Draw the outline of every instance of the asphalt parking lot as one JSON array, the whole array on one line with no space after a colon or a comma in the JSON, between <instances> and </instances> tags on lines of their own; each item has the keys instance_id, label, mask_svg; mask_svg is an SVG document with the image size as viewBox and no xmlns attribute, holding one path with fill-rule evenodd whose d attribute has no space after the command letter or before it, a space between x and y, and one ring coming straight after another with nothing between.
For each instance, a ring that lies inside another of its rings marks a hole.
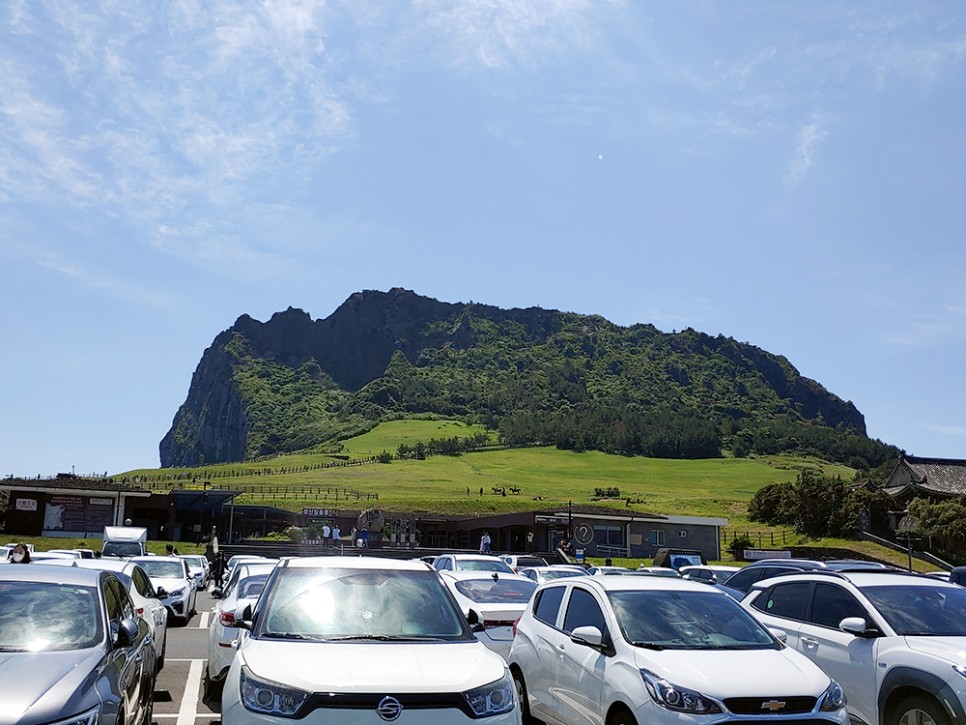
<instances>
[{"instance_id":1,"label":"asphalt parking lot","mask_svg":"<svg viewBox=\"0 0 966 725\"><path fill-rule=\"evenodd\" d=\"M154 722L158 725L207 725L220 722L220 703L210 703L203 700L203 681L208 642L208 623L213 599L207 591L197 593L196 613L186 626L169 625L165 663L165 667L158 676L155 691Z\"/></svg>"}]
</instances>

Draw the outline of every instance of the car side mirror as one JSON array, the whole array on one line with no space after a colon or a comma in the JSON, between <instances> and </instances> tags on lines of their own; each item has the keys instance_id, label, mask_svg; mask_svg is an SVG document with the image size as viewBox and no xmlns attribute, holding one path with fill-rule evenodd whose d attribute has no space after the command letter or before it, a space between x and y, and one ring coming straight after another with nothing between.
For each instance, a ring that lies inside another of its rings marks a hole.
<instances>
[{"instance_id":1,"label":"car side mirror","mask_svg":"<svg viewBox=\"0 0 966 725\"><path fill-rule=\"evenodd\" d=\"M155 594L156 598L161 599L168 597L168 592L164 588L159 586L155 590Z\"/></svg>"},{"instance_id":2,"label":"car side mirror","mask_svg":"<svg viewBox=\"0 0 966 725\"><path fill-rule=\"evenodd\" d=\"M773 628L769 627L768 630L772 635L774 637L783 644L787 644L787 631L777 628Z\"/></svg>"},{"instance_id":3,"label":"car side mirror","mask_svg":"<svg viewBox=\"0 0 966 725\"><path fill-rule=\"evenodd\" d=\"M879 637L880 633L878 629L874 627L869 627L865 619L861 617L849 617L842 620L839 624L839 630L855 635L856 637L869 638Z\"/></svg>"},{"instance_id":4,"label":"car side mirror","mask_svg":"<svg viewBox=\"0 0 966 725\"><path fill-rule=\"evenodd\" d=\"M115 645L119 647L126 647L132 645L136 639L139 631L137 622L133 619L129 618L125 618L119 623L117 631L114 638Z\"/></svg>"},{"instance_id":5,"label":"car side mirror","mask_svg":"<svg viewBox=\"0 0 966 725\"><path fill-rule=\"evenodd\" d=\"M235 627L242 629L251 630L253 622L253 611L250 604L246 604L245 606L237 608L235 612L234 623Z\"/></svg>"},{"instance_id":6,"label":"car side mirror","mask_svg":"<svg viewBox=\"0 0 966 725\"><path fill-rule=\"evenodd\" d=\"M216 599L220 599L223 594L221 587L215 586L211 591L211 596Z\"/></svg>"},{"instance_id":7,"label":"car side mirror","mask_svg":"<svg viewBox=\"0 0 966 725\"><path fill-rule=\"evenodd\" d=\"M602 632L597 626L581 626L575 628L571 633L570 638L574 643L588 646L592 648L599 649L604 646L604 637Z\"/></svg>"},{"instance_id":8,"label":"car side mirror","mask_svg":"<svg viewBox=\"0 0 966 725\"><path fill-rule=\"evenodd\" d=\"M485 631L485 626L478 614L474 609L470 609L467 615L467 620L473 632Z\"/></svg>"}]
</instances>

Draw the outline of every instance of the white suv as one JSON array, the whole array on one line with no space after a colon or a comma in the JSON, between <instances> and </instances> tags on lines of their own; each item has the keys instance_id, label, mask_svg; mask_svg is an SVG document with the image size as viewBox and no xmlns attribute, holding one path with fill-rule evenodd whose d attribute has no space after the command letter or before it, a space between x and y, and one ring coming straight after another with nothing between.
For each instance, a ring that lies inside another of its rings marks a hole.
<instances>
[{"instance_id":1,"label":"white suv","mask_svg":"<svg viewBox=\"0 0 966 725\"><path fill-rule=\"evenodd\" d=\"M508 659L525 716L568 725L737 725L768 724L845 725L848 721L842 689L804 657L786 647L731 597L704 584L665 577L629 576L558 578L539 587L518 624Z\"/></svg>"},{"instance_id":2,"label":"white suv","mask_svg":"<svg viewBox=\"0 0 966 725\"><path fill-rule=\"evenodd\" d=\"M399 723L453 723L474 721L483 725L519 725L520 720L513 684L504 660L477 640L436 572L420 562L364 557L327 557L282 559L263 589L257 604L236 610L235 625L250 630L239 644L227 676L222 695L222 722L237 725L243 723L320 725L324 723L380 724L398 719Z\"/></svg>"},{"instance_id":3,"label":"white suv","mask_svg":"<svg viewBox=\"0 0 966 725\"><path fill-rule=\"evenodd\" d=\"M966 720L966 588L901 571L870 572L810 572L777 577L755 583L741 603L768 626L786 631L788 645L809 657L845 688L851 718L867 725L949 725Z\"/></svg>"}]
</instances>

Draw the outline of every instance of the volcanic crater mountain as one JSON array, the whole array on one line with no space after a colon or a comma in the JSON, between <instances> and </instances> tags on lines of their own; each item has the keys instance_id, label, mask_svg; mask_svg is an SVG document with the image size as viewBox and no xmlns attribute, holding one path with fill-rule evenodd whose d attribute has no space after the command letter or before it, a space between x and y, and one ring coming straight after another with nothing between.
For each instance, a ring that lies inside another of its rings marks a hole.
<instances>
[{"instance_id":1,"label":"volcanic crater mountain","mask_svg":"<svg viewBox=\"0 0 966 725\"><path fill-rule=\"evenodd\" d=\"M538 308L506 309L475 303L446 303L398 288L385 292L368 290L353 294L327 318L314 320L303 310L291 308L262 323L244 314L205 350L191 380L189 391L159 449L162 467L235 462L283 452L330 448L339 440L391 418L429 414L464 419L494 428L505 445L549 444L568 449L680 458L714 457L726 450L736 455L790 451L810 453L864 467L886 460L895 449L867 438L864 418L854 405L800 374L786 358L721 335L713 337L690 329L667 334L646 323L620 327L600 317Z\"/></svg>"}]
</instances>

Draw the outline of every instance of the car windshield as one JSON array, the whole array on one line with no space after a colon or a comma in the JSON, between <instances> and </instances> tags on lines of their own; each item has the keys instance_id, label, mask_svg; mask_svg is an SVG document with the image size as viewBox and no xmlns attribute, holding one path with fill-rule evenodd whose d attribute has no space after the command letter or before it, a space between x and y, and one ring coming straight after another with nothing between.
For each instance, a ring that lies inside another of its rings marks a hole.
<instances>
[{"instance_id":1,"label":"car windshield","mask_svg":"<svg viewBox=\"0 0 966 725\"><path fill-rule=\"evenodd\" d=\"M716 592L671 591L661 590L610 591L609 597L623 635L631 644L654 649L774 649L780 647L764 627L729 596Z\"/></svg>"},{"instance_id":2,"label":"car windshield","mask_svg":"<svg viewBox=\"0 0 966 725\"><path fill-rule=\"evenodd\" d=\"M896 585L860 587L861 590L890 626L901 636L923 635L928 636L966 636L966 588L945 586L906 586Z\"/></svg>"},{"instance_id":3,"label":"car windshield","mask_svg":"<svg viewBox=\"0 0 966 725\"><path fill-rule=\"evenodd\" d=\"M339 640L453 640L470 638L461 616L435 572L344 568L311 568L291 567L278 571L267 597L263 597L257 637L271 638Z\"/></svg>"},{"instance_id":4,"label":"car windshield","mask_svg":"<svg viewBox=\"0 0 966 725\"><path fill-rule=\"evenodd\" d=\"M513 573L511 568L507 564L501 560L465 559L456 560L456 569L464 571L493 571L507 573Z\"/></svg>"},{"instance_id":5,"label":"car windshield","mask_svg":"<svg viewBox=\"0 0 966 725\"><path fill-rule=\"evenodd\" d=\"M483 578L457 581L455 587L462 595L477 603L516 603L524 605L528 602L536 587L536 583L529 580L510 580L497 577L487 577Z\"/></svg>"},{"instance_id":6,"label":"car windshield","mask_svg":"<svg viewBox=\"0 0 966 725\"><path fill-rule=\"evenodd\" d=\"M102 626L96 588L36 582L1 582L0 587L0 652L25 652L86 649L95 646L102 638Z\"/></svg>"},{"instance_id":7,"label":"car windshield","mask_svg":"<svg viewBox=\"0 0 966 725\"><path fill-rule=\"evenodd\" d=\"M550 580L558 578L578 576L582 575L583 572L571 570L559 569L546 569L538 571L538 576L542 576L544 580Z\"/></svg>"},{"instance_id":8,"label":"car windshield","mask_svg":"<svg viewBox=\"0 0 966 725\"><path fill-rule=\"evenodd\" d=\"M181 562L171 561L157 561L143 560L138 562L150 577L184 578L184 566Z\"/></svg>"}]
</instances>

